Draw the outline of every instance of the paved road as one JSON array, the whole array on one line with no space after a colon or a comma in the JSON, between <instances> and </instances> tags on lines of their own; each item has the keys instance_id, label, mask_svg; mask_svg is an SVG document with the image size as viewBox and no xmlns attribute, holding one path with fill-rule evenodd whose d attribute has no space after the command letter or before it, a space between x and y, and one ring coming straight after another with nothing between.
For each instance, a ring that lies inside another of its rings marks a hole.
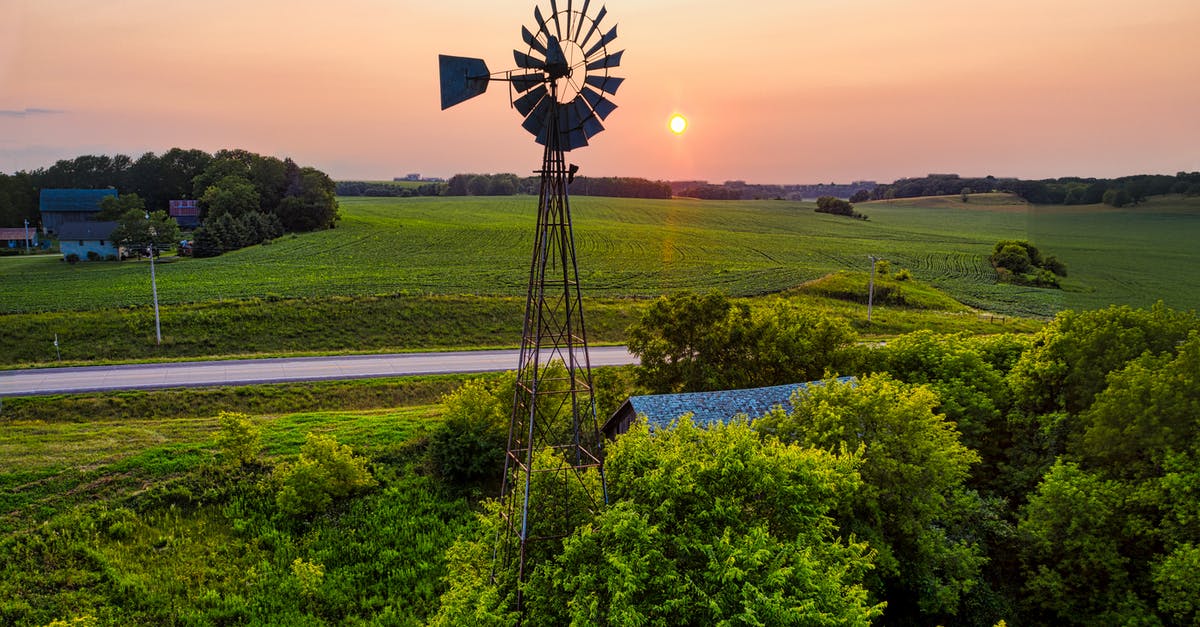
<instances>
[{"instance_id":1,"label":"paved road","mask_svg":"<svg viewBox=\"0 0 1200 627\"><path fill-rule=\"evenodd\" d=\"M518 364L518 351L514 350L456 352L271 359L86 367L54 368L8 371L0 371L0 396L13 396L117 390L232 385L401 376L515 370ZM633 364L638 361L622 346L589 348L589 356L592 367Z\"/></svg>"}]
</instances>

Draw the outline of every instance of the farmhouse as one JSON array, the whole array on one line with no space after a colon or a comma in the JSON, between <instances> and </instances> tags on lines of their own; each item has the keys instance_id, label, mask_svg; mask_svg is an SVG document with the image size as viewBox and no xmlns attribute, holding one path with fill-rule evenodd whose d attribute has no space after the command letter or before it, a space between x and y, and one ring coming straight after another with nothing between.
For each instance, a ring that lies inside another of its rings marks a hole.
<instances>
[{"instance_id":1,"label":"farmhouse","mask_svg":"<svg viewBox=\"0 0 1200 627\"><path fill-rule=\"evenodd\" d=\"M186 229L196 228L199 224L200 209L197 200L192 199L186 200L169 200L169 213L170 217L174 218L180 227Z\"/></svg>"},{"instance_id":2,"label":"farmhouse","mask_svg":"<svg viewBox=\"0 0 1200 627\"><path fill-rule=\"evenodd\" d=\"M0 248L13 249L24 249L26 246L26 234L29 234L28 247L32 249L38 247L38 241L36 228L31 227L29 228L19 227L17 228L0 228Z\"/></svg>"},{"instance_id":3,"label":"farmhouse","mask_svg":"<svg viewBox=\"0 0 1200 627\"><path fill-rule=\"evenodd\" d=\"M60 249L65 259L69 258L73 253L80 260L103 259L111 257L119 258L122 250L111 240L111 235L118 225L118 222L74 222L61 225L58 232Z\"/></svg>"},{"instance_id":4,"label":"farmhouse","mask_svg":"<svg viewBox=\"0 0 1200 627\"><path fill-rule=\"evenodd\" d=\"M65 224L92 221L100 210L101 199L110 196L117 197L117 191L113 189L41 189L39 203L44 233L59 235L60 228Z\"/></svg>"},{"instance_id":5,"label":"farmhouse","mask_svg":"<svg viewBox=\"0 0 1200 627\"><path fill-rule=\"evenodd\" d=\"M792 398L795 393L813 385L822 385L821 381L747 389L656 395L634 396L625 401L600 429L609 440L626 432L640 416L645 416L651 430L669 427L671 422L688 413L692 414L693 423L699 426L728 422L741 413L753 418L760 417L778 406L789 412L793 407ZM842 383L852 381L854 377L844 377L837 380Z\"/></svg>"}]
</instances>

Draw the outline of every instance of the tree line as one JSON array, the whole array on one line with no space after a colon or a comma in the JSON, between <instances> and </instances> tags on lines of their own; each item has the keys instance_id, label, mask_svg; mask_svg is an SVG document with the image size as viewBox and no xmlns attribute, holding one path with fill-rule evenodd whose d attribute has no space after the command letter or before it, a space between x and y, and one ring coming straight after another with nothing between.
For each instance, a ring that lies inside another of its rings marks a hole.
<instances>
[{"instance_id":1,"label":"tree line","mask_svg":"<svg viewBox=\"0 0 1200 627\"><path fill-rule=\"evenodd\" d=\"M522 177L509 173L495 174L457 174L450 178L446 184L415 195L474 196L504 196L520 194L539 194L540 179L536 177ZM670 185L664 182L632 177L579 177L573 178L568 187L568 192L573 195L636 198L654 198L669 199L671 195ZM385 195L402 195L385 190L389 192ZM362 189L375 189L373 186Z\"/></svg>"},{"instance_id":2,"label":"tree line","mask_svg":"<svg viewBox=\"0 0 1200 627\"><path fill-rule=\"evenodd\" d=\"M966 197L972 194L995 192L1010 192L1033 204L1052 204L1075 205L1104 203L1117 208L1145 201L1148 197L1175 194L1200 197L1200 172L1179 172L1174 175L1136 175L1110 179L1071 177L1037 180L1024 180L1015 178L977 177L960 177L955 174L932 174L925 177L900 179L890 184L877 186L870 193L870 198L874 200L962 194Z\"/></svg>"},{"instance_id":3,"label":"tree line","mask_svg":"<svg viewBox=\"0 0 1200 627\"><path fill-rule=\"evenodd\" d=\"M825 378L793 396L793 406L701 430L683 416L672 429L650 432L643 423L606 446L609 507L585 515L568 537L530 547L532 571L522 589L527 624L732 624L754 615L763 624L1105 624L1194 625L1200 618L1200 520L1195 505L1200 478L1200 316L1162 306L1061 313L1033 337L941 335L922 330L878 346L861 344L849 324L785 300L754 306L715 294L684 294L659 299L629 331L629 348L641 358L636 381L643 392L668 393L778 385ZM517 582L503 571L489 584L493 543L503 519L495 503L487 503L476 531L449 550L449 586L433 624L512 624ZM447 402L447 424L429 440L440 469L452 478L498 476L511 402L511 387L466 387ZM468 467L454 453L467 440L470 460L491 459L491 467ZM855 375L851 383L830 378L833 374ZM558 489L557 498L583 498Z\"/></svg>"}]
</instances>

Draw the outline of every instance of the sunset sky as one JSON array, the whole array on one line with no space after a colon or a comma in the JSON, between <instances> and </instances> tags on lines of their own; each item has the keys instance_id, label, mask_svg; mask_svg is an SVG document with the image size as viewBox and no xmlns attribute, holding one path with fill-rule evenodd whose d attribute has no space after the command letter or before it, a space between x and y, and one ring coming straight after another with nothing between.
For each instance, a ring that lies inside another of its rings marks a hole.
<instances>
[{"instance_id":1,"label":"sunset sky","mask_svg":"<svg viewBox=\"0 0 1200 627\"><path fill-rule=\"evenodd\" d=\"M608 24L619 23L619 37L609 50L628 49L617 75L628 79L614 100L620 106L592 145L569 156L588 175L776 183L883 181L933 172L1041 178L1073 175L1102 177L1200 170L1200 6L1198 0L689 0L610 0ZM317 166L339 179L388 179L412 172L445 177L460 172L532 172L542 154L508 103L505 84L445 112L439 108L437 54L483 57L493 71L511 69L522 25L534 27L532 0L450 0L0 0L0 172L33 169L76 155L161 152L175 146L208 150L237 147ZM681 136L671 134L667 120L678 111L691 123Z\"/></svg>"}]
</instances>

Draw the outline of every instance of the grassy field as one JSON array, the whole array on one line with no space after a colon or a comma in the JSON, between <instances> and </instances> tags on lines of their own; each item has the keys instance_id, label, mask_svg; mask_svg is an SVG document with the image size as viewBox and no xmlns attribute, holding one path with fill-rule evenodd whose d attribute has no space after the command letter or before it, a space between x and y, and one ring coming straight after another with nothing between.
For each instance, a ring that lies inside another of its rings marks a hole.
<instances>
[{"instance_id":1,"label":"grassy field","mask_svg":"<svg viewBox=\"0 0 1200 627\"><path fill-rule=\"evenodd\" d=\"M779 292L838 270L866 269L868 253L884 257L974 307L1013 313L1047 315L1078 302L1091 306L1110 303L1149 304L1160 297L1176 308L1200 306L1200 277L1173 284L1153 277L1171 275L1190 254L1186 234L1200 227L1200 199L1156 200L1128 210L1101 209L1051 210L984 195L965 205L958 200L928 199L863 204L858 208L872 218L867 223L813 212L810 204L776 201L643 200L581 197L573 200L578 254L585 294L594 297L647 297L682 289L718 289L739 297ZM341 199L344 218L334 230L285 238L211 259L159 264L159 296L163 304L201 303L244 298L294 298L366 295L476 295L518 297L524 295L533 227L532 197L492 198ZM148 270L144 262L80 264L70 266L52 257L0 258L0 313L109 309L145 305L149 299ZM1067 262L1072 274L1063 293L994 284L985 257L999 238L1028 238Z\"/></svg>"},{"instance_id":2,"label":"grassy field","mask_svg":"<svg viewBox=\"0 0 1200 627\"><path fill-rule=\"evenodd\" d=\"M264 450L258 465L242 470L218 466L214 441L218 421L212 415L199 418L129 416L86 421L12 421L0 431L0 565L0 624L44 625L58 619L87 624L323 624L327 621L398 625L421 624L438 605L446 546L472 523L471 505L463 495L449 493L419 469L421 437L440 417L440 405L417 405L386 410L309 412L253 416L263 435ZM308 432L331 435L367 459L379 486L350 502L336 504L320 516L294 520L277 514L267 482L269 465L295 457Z\"/></svg>"}]
</instances>

